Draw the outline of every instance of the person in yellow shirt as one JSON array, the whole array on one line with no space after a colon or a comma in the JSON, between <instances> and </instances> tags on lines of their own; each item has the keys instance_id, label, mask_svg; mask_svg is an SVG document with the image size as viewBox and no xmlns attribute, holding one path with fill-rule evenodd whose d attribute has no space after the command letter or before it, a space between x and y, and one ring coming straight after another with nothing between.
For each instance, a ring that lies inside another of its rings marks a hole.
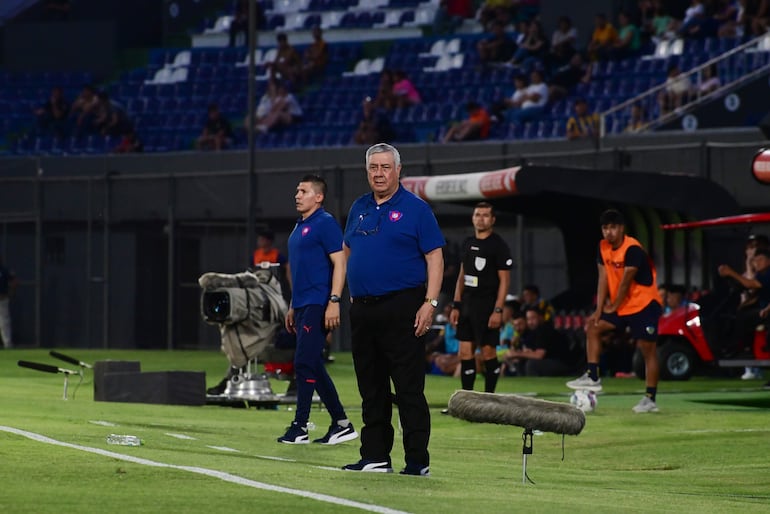
<instances>
[{"instance_id":1,"label":"person in yellow shirt","mask_svg":"<svg viewBox=\"0 0 770 514\"><path fill-rule=\"evenodd\" d=\"M595 138L599 136L599 121L597 113L589 113L587 101L579 97L575 102L574 111L574 115L568 119L566 127L566 135L568 140Z\"/></svg>"},{"instance_id":2,"label":"person in yellow shirt","mask_svg":"<svg viewBox=\"0 0 770 514\"><path fill-rule=\"evenodd\" d=\"M616 29L607 19L606 14L600 13L595 16L595 28L588 46L588 51L589 55L593 61L600 60L605 60L609 58L610 51L613 49L618 38L618 34Z\"/></svg>"}]
</instances>

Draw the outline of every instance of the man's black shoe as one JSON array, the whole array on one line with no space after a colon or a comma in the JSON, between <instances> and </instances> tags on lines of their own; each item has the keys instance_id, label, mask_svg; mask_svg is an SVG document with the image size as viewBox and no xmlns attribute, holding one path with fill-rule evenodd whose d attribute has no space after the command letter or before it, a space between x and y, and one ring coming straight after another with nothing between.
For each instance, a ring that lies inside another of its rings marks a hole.
<instances>
[{"instance_id":1,"label":"man's black shoe","mask_svg":"<svg viewBox=\"0 0 770 514\"><path fill-rule=\"evenodd\" d=\"M221 395L225 392L229 378L223 378L217 385L207 389L206 392L209 395Z\"/></svg>"}]
</instances>

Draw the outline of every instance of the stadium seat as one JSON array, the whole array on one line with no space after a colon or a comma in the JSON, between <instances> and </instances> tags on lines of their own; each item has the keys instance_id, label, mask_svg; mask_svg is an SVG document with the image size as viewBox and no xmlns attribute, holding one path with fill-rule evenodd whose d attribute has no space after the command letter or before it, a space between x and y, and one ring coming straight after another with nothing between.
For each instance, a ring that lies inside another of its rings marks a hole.
<instances>
[{"instance_id":1,"label":"stadium seat","mask_svg":"<svg viewBox=\"0 0 770 514\"><path fill-rule=\"evenodd\" d=\"M321 26L321 15L313 13L306 16L303 25L304 30L309 30L316 26Z\"/></svg>"},{"instance_id":2,"label":"stadium seat","mask_svg":"<svg viewBox=\"0 0 770 514\"><path fill-rule=\"evenodd\" d=\"M542 121L537 122L536 138L541 139L546 139L552 137L553 126L553 122L549 120L542 120Z\"/></svg>"},{"instance_id":3,"label":"stadium seat","mask_svg":"<svg viewBox=\"0 0 770 514\"><path fill-rule=\"evenodd\" d=\"M266 23L268 30L274 31L279 29L283 29L287 20L283 14L275 14L267 16Z\"/></svg>"},{"instance_id":4,"label":"stadium seat","mask_svg":"<svg viewBox=\"0 0 770 514\"><path fill-rule=\"evenodd\" d=\"M357 27L357 17L356 13L352 12L348 12L343 14L339 21L338 27L344 29L349 29Z\"/></svg>"},{"instance_id":5,"label":"stadium seat","mask_svg":"<svg viewBox=\"0 0 770 514\"><path fill-rule=\"evenodd\" d=\"M228 32L234 16L226 15L217 18L213 26L204 30L204 34L212 34Z\"/></svg>"},{"instance_id":6,"label":"stadium seat","mask_svg":"<svg viewBox=\"0 0 770 514\"><path fill-rule=\"evenodd\" d=\"M294 12L296 13L287 14L285 24L282 30L288 31L292 31L304 28L305 19L306 19L308 15L302 12Z\"/></svg>"},{"instance_id":7,"label":"stadium seat","mask_svg":"<svg viewBox=\"0 0 770 514\"><path fill-rule=\"evenodd\" d=\"M415 22L415 12L411 10L407 10L402 12L399 18L398 26L406 26Z\"/></svg>"},{"instance_id":8,"label":"stadium seat","mask_svg":"<svg viewBox=\"0 0 770 514\"><path fill-rule=\"evenodd\" d=\"M192 58L192 54L190 50L185 50L177 53L174 58L170 66L173 68L186 67L190 66Z\"/></svg>"},{"instance_id":9,"label":"stadium seat","mask_svg":"<svg viewBox=\"0 0 770 514\"><path fill-rule=\"evenodd\" d=\"M523 127L521 135L521 139L525 139L529 140L537 138L537 127L535 123L530 122L526 122Z\"/></svg>"},{"instance_id":10,"label":"stadium seat","mask_svg":"<svg viewBox=\"0 0 770 514\"><path fill-rule=\"evenodd\" d=\"M321 18L321 28L325 30L339 27L341 18L343 14L337 11L328 11L322 13Z\"/></svg>"},{"instance_id":11,"label":"stadium seat","mask_svg":"<svg viewBox=\"0 0 770 514\"><path fill-rule=\"evenodd\" d=\"M370 28L372 27L373 23L372 15L366 11L362 11L356 15L354 27L361 29Z\"/></svg>"}]
</instances>

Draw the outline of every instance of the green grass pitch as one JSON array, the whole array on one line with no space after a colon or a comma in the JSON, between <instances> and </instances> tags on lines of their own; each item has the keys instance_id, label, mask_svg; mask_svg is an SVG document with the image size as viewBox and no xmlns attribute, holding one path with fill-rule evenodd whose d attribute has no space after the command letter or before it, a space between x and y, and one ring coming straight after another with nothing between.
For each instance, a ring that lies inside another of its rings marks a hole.
<instances>
[{"instance_id":1,"label":"green grass pitch","mask_svg":"<svg viewBox=\"0 0 770 514\"><path fill-rule=\"evenodd\" d=\"M764 381L705 378L661 383L657 414L632 414L631 408L641 396L644 383L636 379L607 379L595 413L589 414L582 434L566 437L562 459L562 436L554 434L534 435L534 453L528 458L528 474L536 484L522 484L522 428L470 423L439 414L460 381L449 377L428 376L426 390L432 413L431 477L342 472L338 467L358 460L359 441L329 447L280 445L275 440L292 420L293 412L284 406L274 411L213 406L195 407L93 402L93 376L87 369L83 383L75 390L78 378L70 378L69 400L62 400L63 377L17 367L19 359L72 367L49 356L46 350L0 350L0 428L0 473L0 513L120 512L337 513L347 512L480 513L592 513L603 512L770 513L770 392L761 388ZM215 352L57 349L87 362L107 359L140 361L143 371L179 370L206 371L208 386L216 384L227 366L224 356ZM569 397L563 378L504 377L499 384L499 393L537 394L538 398L567 402ZM339 353L329 369L356 429L361 427L360 405L350 354ZM106 438L109 433L133 434L144 440L141 447L108 446ZM329 425L328 413L315 406L310 419L319 427L310 436L319 438ZM396 472L403 466L403 452L398 432L392 456ZM14 429L65 444L51 444L14 433ZM140 459L133 462L96 451L105 451ZM276 392L283 392L287 382L271 381Z\"/></svg>"}]
</instances>

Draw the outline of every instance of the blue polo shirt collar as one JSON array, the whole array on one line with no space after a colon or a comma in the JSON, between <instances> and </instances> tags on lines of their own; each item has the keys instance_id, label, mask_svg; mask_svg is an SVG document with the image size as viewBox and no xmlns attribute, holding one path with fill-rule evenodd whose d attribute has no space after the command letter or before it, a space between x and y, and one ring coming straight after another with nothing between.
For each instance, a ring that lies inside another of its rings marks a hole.
<instances>
[{"instance_id":1,"label":"blue polo shirt collar","mask_svg":"<svg viewBox=\"0 0 770 514\"><path fill-rule=\"evenodd\" d=\"M369 193L369 204L375 207L380 207L394 205L398 204L404 195L405 189L400 182L397 190L390 199L380 204L377 203L374 197L374 193Z\"/></svg>"},{"instance_id":2,"label":"blue polo shirt collar","mask_svg":"<svg viewBox=\"0 0 770 514\"><path fill-rule=\"evenodd\" d=\"M314 219L321 215L325 212L325 210L322 205L312 214L308 217L303 219L302 216L298 217L297 222L296 220L297 225L298 225L311 222Z\"/></svg>"}]
</instances>

